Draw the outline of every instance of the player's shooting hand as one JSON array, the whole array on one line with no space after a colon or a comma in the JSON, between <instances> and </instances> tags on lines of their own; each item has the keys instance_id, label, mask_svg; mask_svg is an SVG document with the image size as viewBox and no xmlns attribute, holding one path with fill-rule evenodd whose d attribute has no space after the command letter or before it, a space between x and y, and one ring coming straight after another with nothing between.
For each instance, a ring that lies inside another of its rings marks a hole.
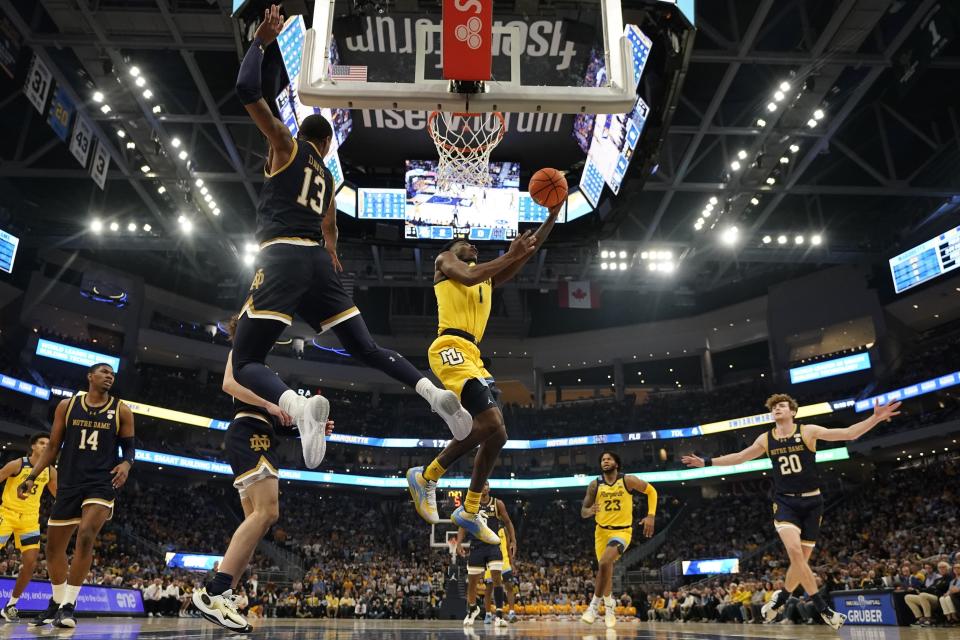
<instances>
[{"instance_id":1,"label":"player's shooting hand","mask_svg":"<svg viewBox=\"0 0 960 640\"><path fill-rule=\"evenodd\" d=\"M120 489L125 483L128 477L131 466L127 461L122 461L111 470L111 474L113 475L112 483L113 489Z\"/></svg>"},{"instance_id":2,"label":"player's shooting hand","mask_svg":"<svg viewBox=\"0 0 960 640\"><path fill-rule=\"evenodd\" d=\"M680 461L685 465L689 467L696 468L705 466L704 460L696 455L690 454L692 455L683 456Z\"/></svg>"},{"instance_id":3,"label":"player's shooting hand","mask_svg":"<svg viewBox=\"0 0 960 640\"><path fill-rule=\"evenodd\" d=\"M330 256L335 272L340 273L344 271L342 264L340 262L335 249L327 248L328 252Z\"/></svg>"},{"instance_id":4,"label":"player's shooting hand","mask_svg":"<svg viewBox=\"0 0 960 640\"><path fill-rule=\"evenodd\" d=\"M34 480L27 478L17 487L17 495L19 499L24 500L29 496L33 489L34 485Z\"/></svg>"},{"instance_id":5,"label":"player's shooting hand","mask_svg":"<svg viewBox=\"0 0 960 640\"><path fill-rule=\"evenodd\" d=\"M334 430L335 424L333 420L327 420L325 427L325 436L330 436Z\"/></svg>"},{"instance_id":6,"label":"player's shooting hand","mask_svg":"<svg viewBox=\"0 0 960 640\"><path fill-rule=\"evenodd\" d=\"M536 249L536 235L531 231L526 231L512 241L507 253L512 257L516 259L525 257L531 253Z\"/></svg>"},{"instance_id":7,"label":"player's shooting hand","mask_svg":"<svg viewBox=\"0 0 960 640\"><path fill-rule=\"evenodd\" d=\"M284 411L277 405L272 403L268 403L265 408L270 415L278 419L283 426L291 426L293 423L293 417Z\"/></svg>"},{"instance_id":8,"label":"player's shooting hand","mask_svg":"<svg viewBox=\"0 0 960 640\"><path fill-rule=\"evenodd\" d=\"M560 202L560 203L553 207L548 210L548 218L556 218L562 210L565 203L565 200Z\"/></svg>"},{"instance_id":9,"label":"player's shooting hand","mask_svg":"<svg viewBox=\"0 0 960 640\"><path fill-rule=\"evenodd\" d=\"M271 5L264 13L264 19L255 32L255 39L259 39L264 47L268 46L277 38L283 27L284 22L284 18L280 12L280 5Z\"/></svg>"},{"instance_id":10,"label":"player's shooting hand","mask_svg":"<svg viewBox=\"0 0 960 640\"><path fill-rule=\"evenodd\" d=\"M892 402L881 406L878 402L874 407L874 417L878 419L878 421L888 421L901 413L898 410L901 405L901 402Z\"/></svg>"},{"instance_id":11,"label":"player's shooting hand","mask_svg":"<svg viewBox=\"0 0 960 640\"><path fill-rule=\"evenodd\" d=\"M643 526L643 530L644 536L648 538L652 537L654 533L655 523L655 516L647 515L641 522Z\"/></svg>"}]
</instances>

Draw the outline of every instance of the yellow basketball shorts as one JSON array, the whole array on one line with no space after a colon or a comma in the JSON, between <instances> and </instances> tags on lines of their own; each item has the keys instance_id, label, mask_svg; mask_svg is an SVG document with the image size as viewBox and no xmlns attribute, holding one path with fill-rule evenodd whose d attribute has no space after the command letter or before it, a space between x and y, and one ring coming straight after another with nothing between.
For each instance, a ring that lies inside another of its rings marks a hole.
<instances>
[{"instance_id":1,"label":"yellow basketball shorts","mask_svg":"<svg viewBox=\"0 0 960 640\"><path fill-rule=\"evenodd\" d=\"M22 551L40 548L40 537L39 514L22 514L12 510L0 509L0 549L5 546L9 539L13 536L16 548Z\"/></svg>"},{"instance_id":2,"label":"yellow basketball shorts","mask_svg":"<svg viewBox=\"0 0 960 640\"><path fill-rule=\"evenodd\" d=\"M598 526L595 530L595 548L596 556L599 561L605 550L609 546L613 545L619 548L620 555L622 555L629 546L632 538L632 527L621 529L606 529Z\"/></svg>"},{"instance_id":3,"label":"yellow basketball shorts","mask_svg":"<svg viewBox=\"0 0 960 640\"><path fill-rule=\"evenodd\" d=\"M457 336L446 335L437 337L429 348L428 357L431 369L446 389L450 390L457 394L465 408L474 416L490 408L498 407L493 377L483 364L479 348L473 342ZM465 386L469 380L477 380L479 384L472 385L465 391Z\"/></svg>"}]
</instances>

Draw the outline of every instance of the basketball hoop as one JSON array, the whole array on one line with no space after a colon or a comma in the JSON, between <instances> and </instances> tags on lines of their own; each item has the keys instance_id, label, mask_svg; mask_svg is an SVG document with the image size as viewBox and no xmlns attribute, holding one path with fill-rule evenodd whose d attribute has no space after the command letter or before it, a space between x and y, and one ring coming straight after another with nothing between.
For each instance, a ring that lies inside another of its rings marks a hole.
<instances>
[{"instance_id":1,"label":"basketball hoop","mask_svg":"<svg viewBox=\"0 0 960 640\"><path fill-rule=\"evenodd\" d=\"M454 185L486 187L490 185L489 160L492 151L502 139L505 133L505 121L502 112L470 113L452 113L432 111L428 117L427 128L438 152L439 160L437 174L437 186L442 190L448 190Z\"/></svg>"}]
</instances>

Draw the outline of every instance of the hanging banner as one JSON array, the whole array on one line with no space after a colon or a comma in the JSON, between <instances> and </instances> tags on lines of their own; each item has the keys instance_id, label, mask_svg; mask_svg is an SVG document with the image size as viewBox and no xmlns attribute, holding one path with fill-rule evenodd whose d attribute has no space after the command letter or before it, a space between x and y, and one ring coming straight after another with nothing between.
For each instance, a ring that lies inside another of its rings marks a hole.
<instances>
[{"instance_id":1,"label":"hanging banner","mask_svg":"<svg viewBox=\"0 0 960 640\"><path fill-rule=\"evenodd\" d=\"M109 167L110 161L110 155L98 139L96 146L93 161L91 165L91 174L94 180L102 191L105 187L106 178Z\"/></svg>"},{"instance_id":2,"label":"hanging banner","mask_svg":"<svg viewBox=\"0 0 960 640\"><path fill-rule=\"evenodd\" d=\"M44 114L47 99L52 83L52 74L45 64L39 57L35 55L30 69L27 76L24 93L40 114Z\"/></svg>"},{"instance_id":3,"label":"hanging banner","mask_svg":"<svg viewBox=\"0 0 960 640\"><path fill-rule=\"evenodd\" d=\"M90 127L82 116L78 115L76 119L69 147L70 151L82 166L86 168L93 142L92 137L92 131Z\"/></svg>"},{"instance_id":4,"label":"hanging banner","mask_svg":"<svg viewBox=\"0 0 960 640\"><path fill-rule=\"evenodd\" d=\"M0 14L0 68L10 79L14 79L16 70L16 65L19 55L21 47L21 41L20 34L10 20L4 15Z\"/></svg>"},{"instance_id":5,"label":"hanging banner","mask_svg":"<svg viewBox=\"0 0 960 640\"><path fill-rule=\"evenodd\" d=\"M62 87L57 87L52 99L47 122L48 124L62 141L67 142L70 133L70 129L69 125L75 111L74 104Z\"/></svg>"}]
</instances>

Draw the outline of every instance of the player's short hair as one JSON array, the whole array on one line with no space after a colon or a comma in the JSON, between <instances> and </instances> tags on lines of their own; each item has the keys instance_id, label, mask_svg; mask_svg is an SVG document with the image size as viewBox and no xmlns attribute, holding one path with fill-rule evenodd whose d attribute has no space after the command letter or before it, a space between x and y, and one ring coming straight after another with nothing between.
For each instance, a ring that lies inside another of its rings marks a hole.
<instances>
[{"instance_id":1,"label":"player's short hair","mask_svg":"<svg viewBox=\"0 0 960 640\"><path fill-rule=\"evenodd\" d=\"M462 242L468 242L461 238L457 238L459 239L454 239L447 242L441 247L441 253L452 250L455 245Z\"/></svg>"},{"instance_id":2,"label":"player's short hair","mask_svg":"<svg viewBox=\"0 0 960 640\"><path fill-rule=\"evenodd\" d=\"M40 432L34 434L29 440L30 448L34 445L40 440L44 438L50 439L50 434L46 432Z\"/></svg>"},{"instance_id":3,"label":"player's short hair","mask_svg":"<svg viewBox=\"0 0 960 640\"><path fill-rule=\"evenodd\" d=\"M319 114L314 114L305 118L299 129L298 135L304 138L320 142L332 137L333 131L332 127L325 117Z\"/></svg>"},{"instance_id":4,"label":"player's short hair","mask_svg":"<svg viewBox=\"0 0 960 640\"><path fill-rule=\"evenodd\" d=\"M773 394L766 400L765 405L770 412L777 404L783 402L787 402L789 405L791 410L795 412L798 411L799 406L797 400L789 395L780 393L778 394Z\"/></svg>"},{"instance_id":5,"label":"player's short hair","mask_svg":"<svg viewBox=\"0 0 960 640\"><path fill-rule=\"evenodd\" d=\"M92 365L88 368L88 374L91 374L97 371L101 367L108 367L113 372L113 367L109 363L103 362L99 362L101 363L96 363Z\"/></svg>"},{"instance_id":6,"label":"player's short hair","mask_svg":"<svg viewBox=\"0 0 960 640\"><path fill-rule=\"evenodd\" d=\"M618 454L612 451L605 451L600 454L598 460L598 464L601 464L604 456L608 455L613 458L617 465L617 469L620 470L622 466L621 460Z\"/></svg>"}]
</instances>

